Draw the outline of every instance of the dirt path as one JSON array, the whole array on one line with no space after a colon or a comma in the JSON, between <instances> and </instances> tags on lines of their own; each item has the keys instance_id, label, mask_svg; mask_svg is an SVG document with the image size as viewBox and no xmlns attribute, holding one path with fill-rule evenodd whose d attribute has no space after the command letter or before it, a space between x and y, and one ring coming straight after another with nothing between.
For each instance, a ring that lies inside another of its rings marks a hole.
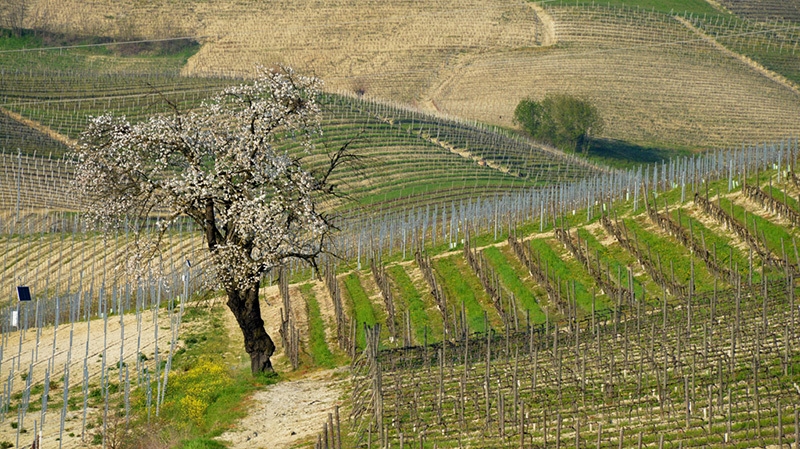
<instances>
[{"instance_id":1,"label":"dirt path","mask_svg":"<svg viewBox=\"0 0 800 449\"><path fill-rule=\"evenodd\" d=\"M342 405L340 398L343 393L342 379L347 379L340 370L317 371L295 380L282 381L254 394L246 406L250 411L247 417L238 422L233 429L216 438L229 444L231 449L247 449L268 448L272 449L289 448L316 435L336 405ZM262 289L262 312L267 328L276 345L276 353L273 361L276 371L290 374L291 367L283 352L279 333L281 300L276 285ZM232 314L227 312L226 326L232 337L232 345L236 346L236 352L241 358L244 352L239 349L243 346L241 332ZM319 282L315 292L326 320L332 319L332 305L327 304ZM307 322L306 312L301 301L293 301L293 309L296 319ZM300 298L299 292L291 286L292 299Z\"/></svg>"},{"instance_id":2,"label":"dirt path","mask_svg":"<svg viewBox=\"0 0 800 449\"><path fill-rule=\"evenodd\" d=\"M302 379L280 382L256 393L251 399L250 414L236 425L235 429L222 434L217 440L229 443L231 449L250 449L263 448L278 449L291 447L299 442L313 438L319 432L336 405L341 405L342 381L336 370L328 370L314 373Z\"/></svg>"}]
</instances>

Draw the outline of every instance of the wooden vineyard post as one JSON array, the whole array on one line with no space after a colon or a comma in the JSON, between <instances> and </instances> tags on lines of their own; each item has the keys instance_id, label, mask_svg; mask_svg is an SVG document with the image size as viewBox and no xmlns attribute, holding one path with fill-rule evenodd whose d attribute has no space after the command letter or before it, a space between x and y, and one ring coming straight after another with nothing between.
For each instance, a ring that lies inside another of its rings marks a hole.
<instances>
[{"instance_id":1,"label":"wooden vineyard post","mask_svg":"<svg viewBox=\"0 0 800 449\"><path fill-rule=\"evenodd\" d=\"M596 449L600 449L601 448L601 444L602 438L601 440L602 434L602 423L598 421L597 428L597 432Z\"/></svg>"},{"instance_id":2,"label":"wooden vineyard post","mask_svg":"<svg viewBox=\"0 0 800 449\"><path fill-rule=\"evenodd\" d=\"M789 327L787 324L784 328L784 336L783 340L784 348L783 372L783 376L788 376L789 369L789 358L790 348L789 331ZM794 307L791 304L790 307Z\"/></svg>"},{"instance_id":3,"label":"wooden vineyard post","mask_svg":"<svg viewBox=\"0 0 800 449\"><path fill-rule=\"evenodd\" d=\"M502 391L499 387L497 391L498 395L498 428L500 437L503 441L505 438L505 424L504 401L504 394L503 396Z\"/></svg>"},{"instance_id":4,"label":"wooden vineyard post","mask_svg":"<svg viewBox=\"0 0 800 449\"><path fill-rule=\"evenodd\" d=\"M794 415L795 433L795 449L800 449L800 408L795 407L795 411Z\"/></svg>"},{"instance_id":5,"label":"wooden vineyard post","mask_svg":"<svg viewBox=\"0 0 800 449\"><path fill-rule=\"evenodd\" d=\"M486 427L488 428L490 421L490 371L491 349L491 333L487 327L486 332L487 339L486 342L486 354L484 386L485 392L485 406L486 420L485 418Z\"/></svg>"},{"instance_id":6,"label":"wooden vineyard post","mask_svg":"<svg viewBox=\"0 0 800 449\"><path fill-rule=\"evenodd\" d=\"M731 442L732 424L732 396L731 388L732 387L728 386L727 403L728 403L727 410L727 419L725 439L725 443L728 444Z\"/></svg>"},{"instance_id":7,"label":"wooden vineyard post","mask_svg":"<svg viewBox=\"0 0 800 449\"><path fill-rule=\"evenodd\" d=\"M556 442L556 449L560 449L561 443L562 417L560 411L557 415L557 421Z\"/></svg>"},{"instance_id":8,"label":"wooden vineyard post","mask_svg":"<svg viewBox=\"0 0 800 449\"><path fill-rule=\"evenodd\" d=\"M341 436L341 424L339 411L339 407L337 404L335 407L335 413L336 435L336 442L337 444L336 449L342 449Z\"/></svg>"},{"instance_id":9,"label":"wooden vineyard post","mask_svg":"<svg viewBox=\"0 0 800 449\"><path fill-rule=\"evenodd\" d=\"M443 420L442 410L443 406L444 386L444 353L443 348L439 348L438 354L439 364L438 390L437 399L437 410L438 424L442 426Z\"/></svg>"},{"instance_id":10,"label":"wooden vineyard post","mask_svg":"<svg viewBox=\"0 0 800 449\"><path fill-rule=\"evenodd\" d=\"M783 443L784 437L783 430L782 407L780 401L780 399L776 399L776 404L778 419L778 447L781 448L783 447Z\"/></svg>"},{"instance_id":11,"label":"wooden vineyard post","mask_svg":"<svg viewBox=\"0 0 800 449\"><path fill-rule=\"evenodd\" d=\"M466 368L459 381L459 411L458 409L460 425L462 432L467 432L466 425L465 426L466 421L464 416L465 412L465 395L466 373Z\"/></svg>"},{"instance_id":12,"label":"wooden vineyard post","mask_svg":"<svg viewBox=\"0 0 800 449\"><path fill-rule=\"evenodd\" d=\"M334 426L333 421L333 414L329 412L328 415L328 420L327 422L329 439L330 443L330 448L332 449L336 449L336 442Z\"/></svg>"},{"instance_id":13,"label":"wooden vineyard post","mask_svg":"<svg viewBox=\"0 0 800 449\"><path fill-rule=\"evenodd\" d=\"M689 395L689 381L688 377L684 376L684 385L685 407L686 430L687 432L690 430L691 422L691 405Z\"/></svg>"},{"instance_id":14,"label":"wooden vineyard post","mask_svg":"<svg viewBox=\"0 0 800 449\"><path fill-rule=\"evenodd\" d=\"M524 449L525 439L525 406L524 402L520 402L519 420L520 438L520 444L519 448Z\"/></svg>"}]
</instances>

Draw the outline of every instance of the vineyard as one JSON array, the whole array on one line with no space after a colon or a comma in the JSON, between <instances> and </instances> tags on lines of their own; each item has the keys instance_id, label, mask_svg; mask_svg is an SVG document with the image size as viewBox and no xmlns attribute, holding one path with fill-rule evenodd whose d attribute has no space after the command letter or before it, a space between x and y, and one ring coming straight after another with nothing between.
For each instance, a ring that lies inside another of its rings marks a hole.
<instances>
[{"instance_id":1,"label":"vineyard","mask_svg":"<svg viewBox=\"0 0 800 449\"><path fill-rule=\"evenodd\" d=\"M789 20L795 22L800 21L800 7L796 4L792 2L786 2L774 0L747 1L737 0L725 0L719 3L721 3L738 15L760 21L779 19Z\"/></svg>"},{"instance_id":2,"label":"vineyard","mask_svg":"<svg viewBox=\"0 0 800 449\"><path fill-rule=\"evenodd\" d=\"M165 15L182 17L172 29L162 30L160 36L195 36L201 45L181 69L186 89L210 79L251 78L257 64L283 63L325 79L327 90L410 104L424 110L507 127L512 125L513 109L522 97L540 99L549 93L568 93L589 98L613 127L607 127L601 138L659 148L704 149L738 145L743 142L774 141L797 132L798 107L797 26L779 8L791 9L791 2L762 2L766 11L772 3L776 12L767 18L734 15L703 2L654 2L659 8L630 7L624 2L532 2L485 0L464 1L444 0L436 2L336 2L323 6L285 1L265 10L249 2L216 2L212 5L181 2L139 4L135 2L102 3L70 2L50 18L54 28L77 22L119 38L122 16L141 25L142 37L156 35ZM55 62L50 65L104 73L116 66L115 74L158 72L159 58L115 58L95 54L81 57L81 63ZM15 53L0 54L0 60L26 73L47 71L38 62L51 56L45 51L30 51L27 60ZM103 108L103 96L88 104L91 95L78 106L69 102L57 107L62 115L81 109ZM42 105L16 108L23 115L41 116ZM142 97L120 104L118 111L141 107ZM61 132L79 131L66 120ZM174 62L164 63L165 71L175 75ZM55 119L44 117L49 126Z\"/></svg>"},{"instance_id":3,"label":"vineyard","mask_svg":"<svg viewBox=\"0 0 800 449\"><path fill-rule=\"evenodd\" d=\"M675 447L735 444L741 447L796 441L794 421L799 366L795 277L799 274L795 224L800 220L800 188L795 171L797 140L773 144L712 153L627 172L610 172L544 189L522 189L483 199L451 201L379 215L359 215L346 222L336 243L343 260L325 264L323 280L313 282L309 268L292 264L282 276L265 280L280 286L267 305L268 330L281 337L279 348L286 367L334 366L353 358L353 395L337 429L347 445L367 447L434 445L438 447L622 446ZM89 416L85 418L54 400L50 409L63 407L62 419L49 417L43 435L73 433L85 439L93 415L110 427L114 416L126 417L132 391L145 391L154 415L169 375L164 361L183 344L178 335L185 295L203 285L202 239L190 224L180 224L168 235L172 242L152 278L135 282L126 278L121 251L130 240L124 233L103 239L88 232L80 216L69 212L34 214L22 221L9 211L4 242L5 289L11 293L16 280L32 286L35 302L2 310L3 341L6 418L15 423L41 423L49 400L30 398L51 386ZM108 343L87 345L85 336L99 331ZM103 415L104 403L119 404L117 414ZM45 345L69 334L75 335L70 344ZM52 382L69 372L80 380ZM112 364L127 366L126 372L109 370ZM182 265L186 258L193 260L191 273ZM15 424L7 441L19 437ZM24 159L11 154L9 166ZM58 184L57 175L40 177Z\"/></svg>"},{"instance_id":4,"label":"vineyard","mask_svg":"<svg viewBox=\"0 0 800 449\"><path fill-rule=\"evenodd\" d=\"M416 257L416 263L401 263L372 271L378 288L371 296L385 299L373 304L381 320L357 322L371 326L364 341L350 342L366 349L353 365L354 387L350 426L354 446L365 447L598 447L782 447L800 441L797 410L799 362L797 325L800 315L795 280L799 268L796 249L797 177L785 168L698 185L696 194L674 190L644 196L637 211L629 200L590 220L562 216L538 232L513 232L503 241L476 248L467 241L461 250ZM402 303L403 297L427 298L428 316L411 320L412 302ZM369 272L357 272L369 296ZM418 293L406 294L410 279Z\"/></svg>"},{"instance_id":5,"label":"vineyard","mask_svg":"<svg viewBox=\"0 0 800 449\"><path fill-rule=\"evenodd\" d=\"M325 79L320 130L309 153L290 139L279 148L314 170L325 166L332 151L346 145L358 158L330 180L346 197L323 204L338 228L318 272L294 261L262 279L262 309L267 329L278 347L274 360L284 382L311 375L330 376L345 392L328 390L317 435L297 434L292 447L326 448L632 448L737 447L800 448L800 249L800 179L798 138L800 106L797 12L791 2L721 0L717 3L656 1L644 8L624 2L482 0L419 2L279 2L266 9L251 2L97 2L37 0L31 2L30 28L46 22L51 34L7 37L0 56L0 447L25 447L38 438L39 447L119 447L125 434L146 433L170 419L181 421L183 432L225 437L233 423L207 425L202 418L215 408L241 409L245 394L277 380L247 379L247 387L231 395L243 354L237 328L210 276L204 234L189 219L175 222L163 235L164 248L143 276L134 277L130 257L138 229L155 236L159 212L149 221L128 220L117 233L102 235L92 228L71 185L75 171L70 151L91 117L110 112L136 122L157 114L189 111L222 88L247 81L257 63L286 63ZM621 156L568 154L511 131L514 108L521 98L540 99L550 93L567 93L591 100L607 122L595 144L628 148ZM16 286L30 286L32 301L20 301Z\"/></svg>"}]
</instances>

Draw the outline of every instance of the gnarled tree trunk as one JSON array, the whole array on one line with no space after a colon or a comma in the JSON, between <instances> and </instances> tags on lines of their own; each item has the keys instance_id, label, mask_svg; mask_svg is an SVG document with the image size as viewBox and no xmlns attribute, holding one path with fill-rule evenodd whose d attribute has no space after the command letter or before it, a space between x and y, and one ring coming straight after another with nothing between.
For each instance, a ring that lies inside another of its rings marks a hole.
<instances>
[{"instance_id":1,"label":"gnarled tree trunk","mask_svg":"<svg viewBox=\"0 0 800 449\"><path fill-rule=\"evenodd\" d=\"M261 314L259 300L259 284L255 283L243 290L234 288L226 289L228 300L227 305L236 318L244 337L245 349L251 360L251 370L253 374L264 372L273 372L270 356L274 353L275 346L273 341L266 331Z\"/></svg>"}]
</instances>

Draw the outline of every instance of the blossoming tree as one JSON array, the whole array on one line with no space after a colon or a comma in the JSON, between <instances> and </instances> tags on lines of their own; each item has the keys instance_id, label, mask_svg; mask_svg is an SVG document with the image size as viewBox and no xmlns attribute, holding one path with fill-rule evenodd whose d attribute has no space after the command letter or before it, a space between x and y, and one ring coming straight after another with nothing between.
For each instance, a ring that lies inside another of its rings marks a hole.
<instances>
[{"instance_id":1,"label":"blossoming tree","mask_svg":"<svg viewBox=\"0 0 800 449\"><path fill-rule=\"evenodd\" d=\"M320 87L319 79L297 75L287 68L260 69L258 78L250 84L227 88L194 110L183 112L173 105L173 113L153 117L141 123L131 124L123 117L104 115L92 119L75 150L77 163L76 186L87 201L88 213L107 230L133 217L143 221L156 217L161 233L138 232L133 256L137 266L158 254L164 232L172 221L187 215L203 229L215 280L227 295L227 303L243 334L253 373L273 370L270 357L276 347L264 327L259 302L259 285L264 276L290 259L299 259L316 266L317 257L328 250L328 238L333 229L330 217L320 210L320 202L336 193L329 177L338 166L356 157L345 146L328 153L328 160L314 171L303 166L303 159L275 148L288 139L298 140L310 152L314 135L320 132L319 121L320 109L316 101Z\"/></svg>"}]
</instances>

